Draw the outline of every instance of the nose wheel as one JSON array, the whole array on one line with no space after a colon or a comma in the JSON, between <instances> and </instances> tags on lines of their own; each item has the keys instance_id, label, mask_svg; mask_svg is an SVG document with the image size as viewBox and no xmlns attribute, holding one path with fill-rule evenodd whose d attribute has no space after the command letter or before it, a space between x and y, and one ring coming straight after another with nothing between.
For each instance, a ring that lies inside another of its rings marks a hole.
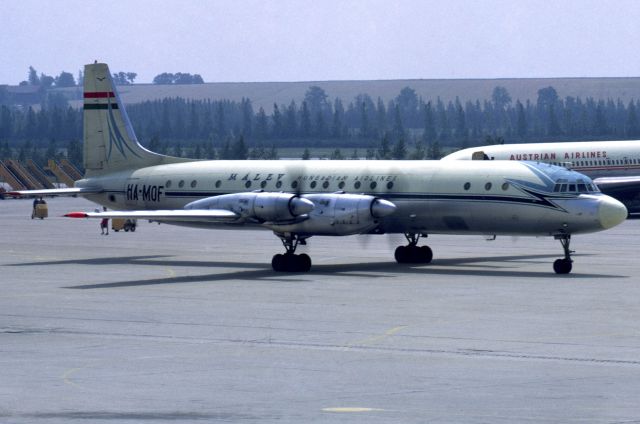
<instances>
[{"instance_id":1,"label":"nose wheel","mask_svg":"<svg viewBox=\"0 0 640 424\"><path fill-rule=\"evenodd\" d=\"M400 246L396 248L394 256L398 264L399 263L404 263L423 264L430 263L433 257L433 253L430 247L426 246L416 246L420 238L420 234L416 234L406 233L405 236L408 242L408 246Z\"/></svg>"},{"instance_id":2,"label":"nose wheel","mask_svg":"<svg viewBox=\"0 0 640 424\"><path fill-rule=\"evenodd\" d=\"M572 268L572 264L571 253L574 253L574 251L570 250L570 241L571 237L570 234L561 234L555 236L554 235L555 239L559 240L563 248L565 257L561 259L554 260L553 268L556 274L567 274L571 272Z\"/></svg>"},{"instance_id":3,"label":"nose wheel","mask_svg":"<svg viewBox=\"0 0 640 424\"><path fill-rule=\"evenodd\" d=\"M275 272L308 272L311 268L311 258L306 254L295 254L298 244L306 244L305 240L298 237L298 236L293 235L288 237L280 237L283 244L286 250L286 254L277 254L272 257L272 267Z\"/></svg>"}]
</instances>

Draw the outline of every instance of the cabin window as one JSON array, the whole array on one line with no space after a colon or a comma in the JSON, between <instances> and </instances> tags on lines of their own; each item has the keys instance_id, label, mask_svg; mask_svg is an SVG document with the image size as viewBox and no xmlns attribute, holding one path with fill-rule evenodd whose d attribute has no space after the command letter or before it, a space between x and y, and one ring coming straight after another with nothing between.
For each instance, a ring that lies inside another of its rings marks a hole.
<instances>
[{"instance_id":1,"label":"cabin window","mask_svg":"<svg viewBox=\"0 0 640 424\"><path fill-rule=\"evenodd\" d=\"M245 186L246 188L250 188L252 184L252 182L250 181L246 181Z\"/></svg>"},{"instance_id":2,"label":"cabin window","mask_svg":"<svg viewBox=\"0 0 640 424\"><path fill-rule=\"evenodd\" d=\"M221 180L217 180L215 184L215 187L218 188L221 186Z\"/></svg>"},{"instance_id":3,"label":"cabin window","mask_svg":"<svg viewBox=\"0 0 640 424\"><path fill-rule=\"evenodd\" d=\"M167 180L165 184L165 188L170 188L172 184L172 181L171 180Z\"/></svg>"},{"instance_id":4,"label":"cabin window","mask_svg":"<svg viewBox=\"0 0 640 424\"><path fill-rule=\"evenodd\" d=\"M393 188L394 184L393 182L388 182L386 186L389 190Z\"/></svg>"},{"instance_id":5,"label":"cabin window","mask_svg":"<svg viewBox=\"0 0 640 424\"><path fill-rule=\"evenodd\" d=\"M578 192L587 192L587 188L585 184L583 183L579 183L577 184Z\"/></svg>"},{"instance_id":6,"label":"cabin window","mask_svg":"<svg viewBox=\"0 0 640 424\"><path fill-rule=\"evenodd\" d=\"M562 192L566 192L567 190L567 186L569 186L565 183L566 184L561 184L560 189L559 191Z\"/></svg>"},{"instance_id":7,"label":"cabin window","mask_svg":"<svg viewBox=\"0 0 640 424\"><path fill-rule=\"evenodd\" d=\"M357 189L359 189L361 187L361 183L360 181L356 181L354 184L354 188Z\"/></svg>"},{"instance_id":8,"label":"cabin window","mask_svg":"<svg viewBox=\"0 0 640 424\"><path fill-rule=\"evenodd\" d=\"M377 186L377 182L374 181L370 183L370 189L372 190L376 188Z\"/></svg>"},{"instance_id":9,"label":"cabin window","mask_svg":"<svg viewBox=\"0 0 640 424\"><path fill-rule=\"evenodd\" d=\"M266 187L267 183L267 181L262 181L260 185L262 189L263 188L264 189Z\"/></svg>"},{"instance_id":10,"label":"cabin window","mask_svg":"<svg viewBox=\"0 0 640 424\"><path fill-rule=\"evenodd\" d=\"M317 182L316 181L312 181L310 185L311 188L314 189L315 189L315 188L317 184Z\"/></svg>"},{"instance_id":11,"label":"cabin window","mask_svg":"<svg viewBox=\"0 0 640 424\"><path fill-rule=\"evenodd\" d=\"M185 183L184 180L181 180L179 183L179 187L182 188L183 188Z\"/></svg>"},{"instance_id":12,"label":"cabin window","mask_svg":"<svg viewBox=\"0 0 640 424\"><path fill-rule=\"evenodd\" d=\"M329 187L329 182L327 181L326 180L323 184L323 188L326 189Z\"/></svg>"},{"instance_id":13,"label":"cabin window","mask_svg":"<svg viewBox=\"0 0 640 424\"><path fill-rule=\"evenodd\" d=\"M291 184L291 188L294 189L296 189L298 186L298 181L293 181Z\"/></svg>"},{"instance_id":14,"label":"cabin window","mask_svg":"<svg viewBox=\"0 0 640 424\"><path fill-rule=\"evenodd\" d=\"M343 182L342 180L338 185L339 188L342 189L344 188L345 184L344 180Z\"/></svg>"},{"instance_id":15,"label":"cabin window","mask_svg":"<svg viewBox=\"0 0 640 424\"><path fill-rule=\"evenodd\" d=\"M568 187L569 192L575 192L576 190L576 185L574 184L569 184Z\"/></svg>"},{"instance_id":16,"label":"cabin window","mask_svg":"<svg viewBox=\"0 0 640 424\"><path fill-rule=\"evenodd\" d=\"M195 188L197 186L197 182L198 181L194 180L190 183L191 188Z\"/></svg>"},{"instance_id":17,"label":"cabin window","mask_svg":"<svg viewBox=\"0 0 640 424\"><path fill-rule=\"evenodd\" d=\"M492 187L492 183L491 182L487 182L485 185L485 190L489 191Z\"/></svg>"},{"instance_id":18,"label":"cabin window","mask_svg":"<svg viewBox=\"0 0 640 424\"><path fill-rule=\"evenodd\" d=\"M506 182L504 183L503 183L501 187L503 191L504 191L508 190L509 186L509 184L510 183Z\"/></svg>"},{"instance_id":19,"label":"cabin window","mask_svg":"<svg viewBox=\"0 0 640 424\"><path fill-rule=\"evenodd\" d=\"M277 181L276 185L276 189L277 187L278 189L281 188L282 184L282 181Z\"/></svg>"},{"instance_id":20,"label":"cabin window","mask_svg":"<svg viewBox=\"0 0 640 424\"><path fill-rule=\"evenodd\" d=\"M466 182L464 185L464 190L468 190L467 191L469 190L471 186L470 182Z\"/></svg>"}]
</instances>

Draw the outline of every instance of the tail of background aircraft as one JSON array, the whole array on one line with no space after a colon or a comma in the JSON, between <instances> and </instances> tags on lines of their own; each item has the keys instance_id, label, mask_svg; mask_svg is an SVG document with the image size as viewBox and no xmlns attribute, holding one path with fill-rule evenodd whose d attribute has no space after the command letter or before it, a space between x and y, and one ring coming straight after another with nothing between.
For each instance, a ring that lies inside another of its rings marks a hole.
<instances>
[{"instance_id":1,"label":"tail of background aircraft","mask_svg":"<svg viewBox=\"0 0 640 424\"><path fill-rule=\"evenodd\" d=\"M138 141L112 79L108 66L102 63L85 65L84 84L84 157L85 177L90 177L121 170L188 161L188 159L165 156L150 151L141 146Z\"/></svg>"}]
</instances>

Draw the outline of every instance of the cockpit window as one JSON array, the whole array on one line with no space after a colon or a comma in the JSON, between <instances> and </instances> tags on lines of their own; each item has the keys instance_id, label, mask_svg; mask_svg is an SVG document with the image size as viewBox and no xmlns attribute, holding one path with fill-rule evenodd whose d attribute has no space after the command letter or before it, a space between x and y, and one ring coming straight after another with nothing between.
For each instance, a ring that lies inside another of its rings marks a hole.
<instances>
[{"instance_id":1,"label":"cockpit window","mask_svg":"<svg viewBox=\"0 0 640 424\"><path fill-rule=\"evenodd\" d=\"M564 179L559 179L556 183L553 190L556 193L595 193L600 192L596 185L582 180L578 180L574 183L572 182L568 182Z\"/></svg>"}]
</instances>

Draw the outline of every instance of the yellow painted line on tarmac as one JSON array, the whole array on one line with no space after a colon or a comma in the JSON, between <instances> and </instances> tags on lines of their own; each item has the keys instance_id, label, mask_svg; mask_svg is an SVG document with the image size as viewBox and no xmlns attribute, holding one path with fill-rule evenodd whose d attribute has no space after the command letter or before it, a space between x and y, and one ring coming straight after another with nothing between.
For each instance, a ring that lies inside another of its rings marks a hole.
<instances>
[{"instance_id":1,"label":"yellow painted line on tarmac","mask_svg":"<svg viewBox=\"0 0 640 424\"><path fill-rule=\"evenodd\" d=\"M73 386L77 388L81 388L81 386L73 382L70 377L74 373L82 369L83 368L71 368L64 372L61 378L63 379L64 383Z\"/></svg>"},{"instance_id":2,"label":"yellow painted line on tarmac","mask_svg":"<svg viewBox=\"0 0 640 424\"><path fill-rule=\"evenodd\" d=\"M351 343L350 346L357 345L367 344L371 344L379 342L397 333L408 326L404 325L403 326L399 326L392 328L381 335L373 336Z\"/></svg>"},{"instance_id":3,"label":"yellow painted line on tarmac","mask_svg":"<svg viewBox=\"0 0 640 424\"><path fill-rule=\"evenodd\" d=\"M363 407L330 407L321 409L323 412L342 413L356 413L369 412L373 412L386 411L383 409L371 408Z\"/></svg>"}]
</instances>

